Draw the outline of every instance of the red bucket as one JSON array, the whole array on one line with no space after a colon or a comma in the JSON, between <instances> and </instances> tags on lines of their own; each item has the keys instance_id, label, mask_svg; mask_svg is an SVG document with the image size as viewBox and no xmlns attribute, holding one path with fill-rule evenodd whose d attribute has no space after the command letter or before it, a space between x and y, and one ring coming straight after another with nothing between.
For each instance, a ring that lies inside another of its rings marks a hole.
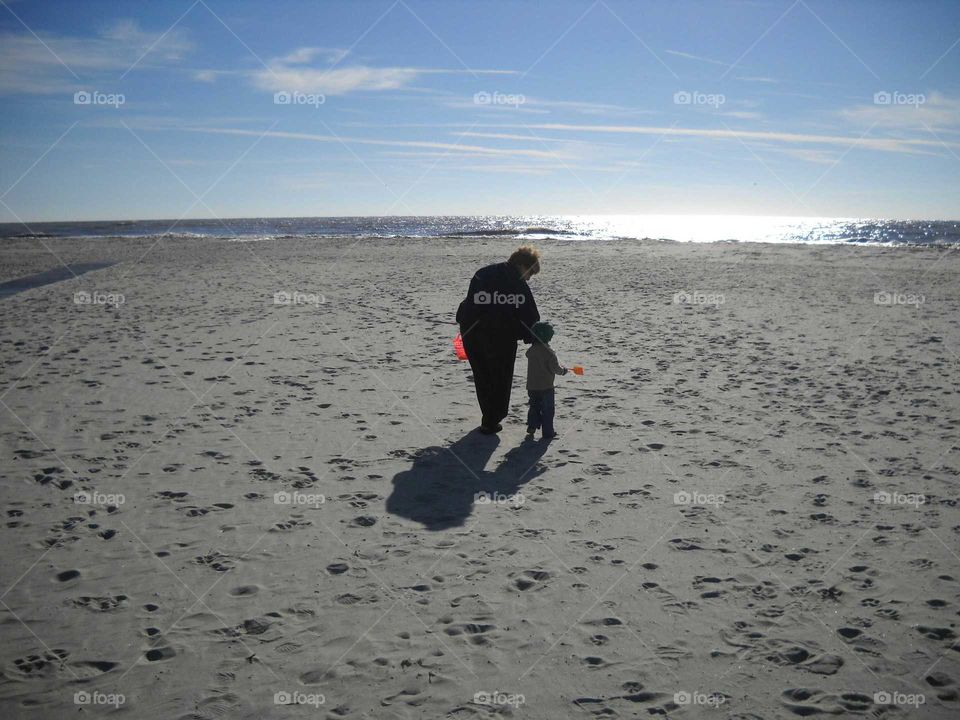
<instances>
[{"instance_id":1,"label":"red bucket","mask_svg":"<svg viewBox=\"0 0 960 720\"><path fill-rule=\"evenodd\" d=\"M463 341L460 333L454 338L453 343L454 348L457 358L462 361L468 359L463 343Z\"/></svg>"}]
</instances>

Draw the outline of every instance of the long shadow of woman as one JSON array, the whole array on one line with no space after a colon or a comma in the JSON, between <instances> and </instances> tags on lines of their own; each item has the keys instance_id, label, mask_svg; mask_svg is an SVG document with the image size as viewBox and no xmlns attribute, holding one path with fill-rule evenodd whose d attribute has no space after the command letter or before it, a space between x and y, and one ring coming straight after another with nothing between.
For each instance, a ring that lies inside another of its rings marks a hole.
<instances>
[{"instance_id":1,"label":"long shadow of woman","mask_svg":"<svg viewBox=\"0 0 960 720\"><path fill-rule=\"evenodd\" d=\"M538 464L550 443L544 442L526 442L508 451L496 469L489 471L484 468L499 444L499 437L472 431L449 446L432 446L416 450L411 468L395 475L392 481L394 488L386 503L387 512L419 522L429 530L436 531L462 526L470 515L478 494L493 498L514 495L522 485L544 472L546 468Z\"/></svg>"}]
</instances>

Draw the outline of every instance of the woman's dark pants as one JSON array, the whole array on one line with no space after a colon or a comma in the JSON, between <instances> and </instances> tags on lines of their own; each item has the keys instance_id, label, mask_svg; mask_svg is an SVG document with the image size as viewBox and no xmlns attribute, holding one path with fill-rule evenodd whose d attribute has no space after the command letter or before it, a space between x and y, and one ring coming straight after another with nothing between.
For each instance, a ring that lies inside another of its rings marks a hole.
<instances>
[{"instance_id":1,"label":"woman's dark pants","mask_svg":"<svg viewBox=\"0 0 960 720\"><path fill-rule=\"evenodd\" d=\"M516 355L516 339L505 340L492 335L479 327L474 327L467 332L461 331L462 340L473 374L477 397L482 414L482 425L489 428L495 427L508 415Z\"/></svg>"}]
</instances>

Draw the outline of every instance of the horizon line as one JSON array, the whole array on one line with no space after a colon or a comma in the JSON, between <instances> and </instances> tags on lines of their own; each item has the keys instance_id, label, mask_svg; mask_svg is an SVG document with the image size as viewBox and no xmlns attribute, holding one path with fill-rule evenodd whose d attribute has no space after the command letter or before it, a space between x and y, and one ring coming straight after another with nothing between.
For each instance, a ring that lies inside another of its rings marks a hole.
<instances>
[{"instance_id":1,"label":"horizon line","mask_svg":"<svg viewBox=\"0 0 960 720\"><path fill-rule=\"evenodd\" d=\"M571 218L648 217L675 218L700 217L727 217L754 218L843 220L853 222L876 221L922 222L960 222L960 218L822 215L783 214L705 213L577 213L567 214L543 213L473 214L427 213L423 214L409 214L275 215L220 217L185 217L178 219L167 217L136 218L62 219L45 219L0 221L0 226L15 225L29 229L28 224L77 223L107 223L170 222L176 224L199 221L220 222L254 220L282 220L368 218L521 218L526 217Z\"/></svg>"}]
</instances>

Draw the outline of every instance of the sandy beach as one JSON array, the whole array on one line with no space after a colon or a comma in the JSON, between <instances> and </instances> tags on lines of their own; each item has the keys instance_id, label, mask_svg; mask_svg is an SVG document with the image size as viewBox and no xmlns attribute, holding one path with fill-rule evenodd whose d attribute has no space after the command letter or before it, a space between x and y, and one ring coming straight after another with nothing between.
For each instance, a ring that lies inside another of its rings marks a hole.
<instances>
[{"instance_id":1,"label":"sandy beach","mask_svg":"<svg viewBox=\"0 0 960 720\"><path fill-rule=\"evenodd\" d=\"M518 357L511 415L499 436L482 437L468 365L453 355L454 313L476 268L507 258L516 239L190 241L49 239L5 241L1 282L79 263L116 262L113 266L13 294L0 301L3 531L0 704L4 717L258 718L675 717L778 718L824 714L951 719L958 713L960 574L960 453L960 254L936 248L541 241L543 272L530 282L561 361L586 367L557 381L557 441L524 441L524 357Z\"/></svg>"}]
</instances>

